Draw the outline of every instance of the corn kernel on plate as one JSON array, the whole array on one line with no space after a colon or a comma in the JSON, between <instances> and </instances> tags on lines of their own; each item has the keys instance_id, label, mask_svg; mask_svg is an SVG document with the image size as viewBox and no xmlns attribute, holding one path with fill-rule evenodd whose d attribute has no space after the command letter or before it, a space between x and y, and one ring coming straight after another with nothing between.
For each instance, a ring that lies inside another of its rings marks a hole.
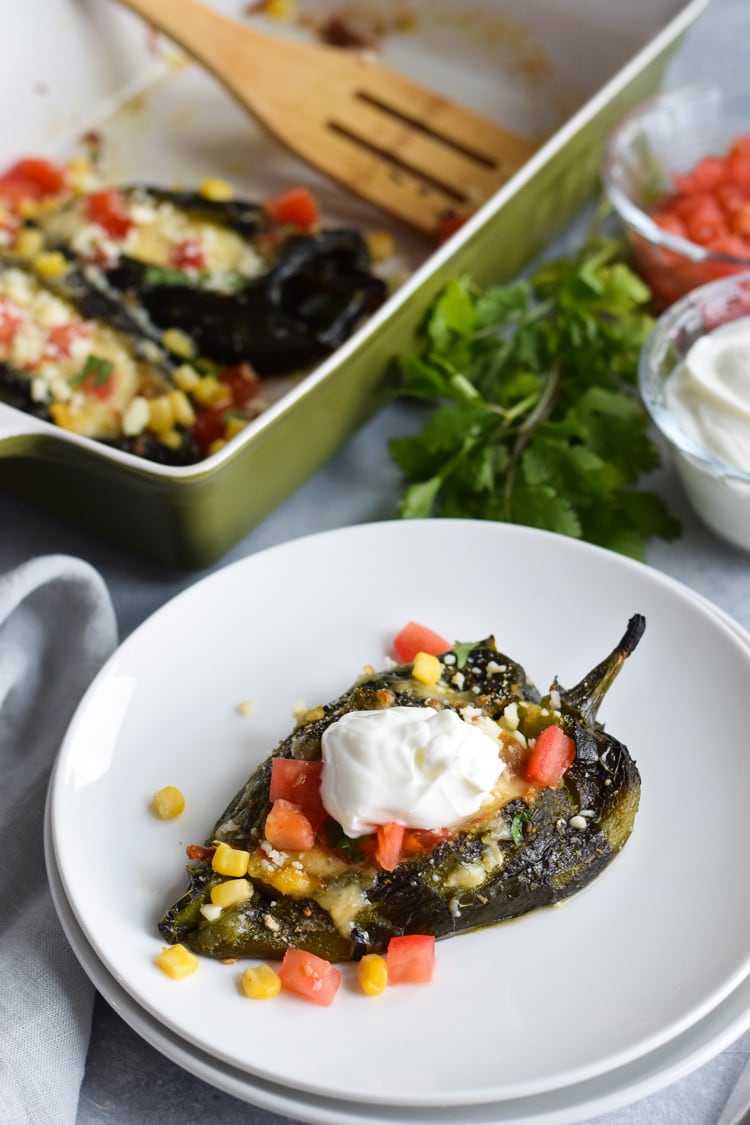
<instances>
[{"instance_id":1,"label":"corn kernel on plate","mask_svg":"<svg viewBox=\"0 0 750 1125\"><path fill-rule=\"evenodd\" d=\"M192 1050L246 1075L248 1083L270 1082L306 1099L313 1095L414 1112L450 1106L479 1108L541 1096L605 1076L675 1041L744 987L750 964L745 937L750 923L750 897L739 861L750 845L743 795L750 780L743 703L750 662L749 649L685 588L638 564L581 543L521 527L449 520L374 524L317 535L254 555L203 580L164 607L123 644L84 697L61 750L50 790L51 837L65 897L99 964L120 983L135 1007ZM263 1004L249 1003L241 988L242 966L203 961L184 979L170 979L154 965L162 946L155 926L165 905L181 890L184 846L204 837L232 793L291 726L291 711L301 698L311 706L341 692L364 665L381 663L396 632L411 618L450 636L474 638L492 633L534 675L571 680L591 652L600 650L635 606L650 623L638 658L607 700L601 719L632 749L644 781L641 807L629 846L593 885L558 909L440 943L432 985L388 990L374 998L346 980L330 1009L320 1009L283 994ZM185 794L185 812L162 821L149 808L153 794L169 784ZM473 1030L457 1067L455 1028ZM696 901L696 887L713 887L709 911ZM716 808L722 808L720 831L703 830ZM710 675L710 706L690 707L689 701L705 698ZM726 1033L727 1020L714 1016L717 1038ZM586 998L593 995L602 1018L593 1019ZM253 699L249 715L237 706Z\"/></svg>"}]
</instances>

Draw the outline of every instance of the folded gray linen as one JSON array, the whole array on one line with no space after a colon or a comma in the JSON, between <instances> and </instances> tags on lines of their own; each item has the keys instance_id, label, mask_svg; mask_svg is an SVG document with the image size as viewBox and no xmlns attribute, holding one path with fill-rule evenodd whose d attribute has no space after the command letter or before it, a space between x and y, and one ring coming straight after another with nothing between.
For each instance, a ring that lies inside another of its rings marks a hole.
<instances>
[{"instance_id":1,"label":"folded gray linen","mask_svg":"<svg viewBox=\"0 0 750 1125\"><path fill-rule=\"evenodd\" d=\"M101 575L82 560L62 555L37 557L0 577L0 853L2 857L0 935L0 1123L66 1125L75 1121L90 1031L94 991L68 945L54 911L46 880L43 846L44 805L51 766L75 707L100 666L115 648L117 634L114 610Z\"/></svg>"}]
</instances>

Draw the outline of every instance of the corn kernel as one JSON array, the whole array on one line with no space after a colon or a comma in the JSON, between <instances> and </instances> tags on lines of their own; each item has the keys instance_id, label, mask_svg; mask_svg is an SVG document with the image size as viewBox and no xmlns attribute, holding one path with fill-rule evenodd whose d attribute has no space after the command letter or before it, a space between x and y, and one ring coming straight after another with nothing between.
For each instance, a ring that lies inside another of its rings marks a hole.
<instances>
[{"instance_id":1,"label":"corn kernel","mask_svg":"<svg viewBox=\"0 0 750 1125\"><path fill-rule=\"evenodd\" d=\"M366 241L370 256L374 263L385 261L393 255L395 251L395 241L390 232L382 230L378 230L369 232L366 237Z\"/></svg>"},{"instance_id":2,"label":"corn kernel","mask_svg":"<svg viewBox=\"0 0 750 1125\"><path fill-rule=\"evenodd\" d=\"M175 980L181 979L195 972L198 967L198 958L182 944L177 944L163 949L156 959L156 964L166 975Z\"/></svg>"},{"instance_id":3,"label":"corn kernel","mask_svg":"<svg viewBox=\"0 0 750 1125\"><path fill-rule=\"evenodd\" d=\"M208 375L201 378L199 383L192 391L193 397L200 405L207 406L219 405L222 401L229 403L231 398L228 386L214 376Z\"/></svg>"},{"instance_id":4,"label":"corn kernel","mask_svg":"<svg viewBox=\"0 0 750 1125\"><path fill-rule=\"evenodd\" d=\"M230 440L245 429L248 424L248 419L233 416L227 419L225 426L225 440Z\"/></svg>"},{"instance_id":5,"label":"corn kernel","mask_svg":"<svg viewBox=\"0 0 750 1125\"><path fill-rule=\"evenodd\" d=\"M222 439L217 439L208 446L207 453L209 456L219 451L226 445L226 441Z\"/></svg>"},{"instance_id":6,"label":"corn kernel","mask_svg":"<svg viewBox=\"0 0 750 1125\"><path fill-rule=\"evenodd\" d=\"M179 329L175 328L169 328L164 331L161 338L161 341L164 347L171 352L184 358L192 358L195 353L195 348L192 340L186 333Z\"/></svg>"},{"instance_id":7,"label":"corn kernel","mask_svg":"<svg viewBox=\"0 0 750 1125\"><path fill-rule=\"evenodd\" d=\"M226 843L220 842L216 848L212 861L213 870L220 874L235 877L241 877L247 873L250 856L248 851L233 848Z\"/></svg>"},{"instance_id":8,"label":"corn kernel","mask_svg":"<svg viewBox=\"0 0 750 1125\"><path fill-rule=\"evenodd\" d=\"M152 800L152 808L155 814L161 819L173 819L181 815L185 808L185 798L181 791L173 786L167 786L154 793Z\"/></svg>"},{"instance_id":9,"label":"corn kernel","mask_svg":"<svg viewBox=\"0 0 750 1125\"><path fill-rule=\"evenodd\" d=\"M234 189L230 183L220 178L206 178L200 185L199 192L205 198L212 201L221 202L226 202L234 199Z\"/></svg>"},{"instance_id":10,"label":"corn kernel","mask_svg":"<svg viewBox=\"0 0 750 1125\"><path fill-rule=\"evenodd\" d=\"M192 426L196 419L196 414L187 396L183 390L173 390L169 392L169 397L177 424L187 427Z\"/></svg>"},{"instance_id":11,"label":"corn kernel","mask_svg":"<svg viewBox=\"0 0 750 1125\"><path fill-rule=\"evenodd\" d=\"M422 652L418 652L415 656L412 667L412 678L424 684L435 684L440 680L442 672L442 665L436 656Z\"/></svg>"},{"instance_id":12,"label":"corn kernel","mask_svg":"<svg viewBox=\"0 0 750 1125\"><path fill-rule=\"evenodd\" d=\"M305 871L290 865L286 865L271 872L261 873L264 880L271 884L280 894L292 897L304 897L310 895L319 884Z\"/></svg>"},{"instance_id":13,"label":"corn kernel","mask_svg":"<svg viewBox=\"0 0 750 1125\"><path fill-rule=\"evenodd\" d=\"M149 400L149 417L148 428L156 434L165 433L169 430L173 429L175 421L173 407L168 393Z\"/></svg>"},{"instance_id":14,"label":"corn kernel","mask_svg":"<svg viewBox=\"0 0 750 1125\"><path fill-rule=\"evenodd\" d=\"M245 878L234 878L218 884L211 889L210 895L212 903L225 909L250 899L253 894L252 884Z\"/></svg>"},{"instance_id":15,"label":"corn kernel","mask_svg":"<svg viewBox=\"0 0 750 1125\"><path fill-rule=\"evenodd\" d=\"M165 447L172 450L177 450L181 447L183 440L182 434L177 429L169 429L158 434L159 443Z\"/></svg>"},{"instance_id":16,"label":"corn kernel","mask_svg":"<svg viewBox=\"0 0 750 1125\"><path fill-rule=\"evenodd\" d=\"M33 265L36 272L40 275L47 278L54 278L62 276L66 272L67 264L64 255L58 251L43 251L34 258Z\"/></svg>"},{"instance_id":17,"label":"corn kernel","mask_svg":"<svg viewBox=\"0 0 750 1125\"><path fill-rule=\"evenodd\" d=\"M16 210L21 217L27 219L32 219L38 216L40 211L40 202L34 198L28 197L23 197L18 202L16 206Z\"/></svg>"},{"instance_id":18,"label":"corn kernel","mask_svg":"<svg viewBox=\"0 0 750 1125\"><path fill-rule=\"evenodd\" d=\"M25 258L32 259L39 255L43 248L44 244L44 236L40 230L32 228L25 228L20 231L17 237L15 245L15 251L18 256Z\"/></svg>"},{"instance_id":19,"label":"corn kernel","mask_svg":"<svg viewBox=\"0 0 750 1125\"><path fill-rule=\"evenodd\" d=\"M250 714L254 707L254 701L250 700L242 700L237 706L237 710L241 715L246 716Z\"/></svg>"},{"instance_id":20,"label":"corn kernel","mask_svg":"<svg viewBox=\"0 0 750 1125\"><path fill-rule=\"evenodd\" d=\"M246 996L252 999L266 999L274 997L281 991L281 981L275 970L270 966L264 963L257 966L247 968L242 975L242 986Z\"/></svg>"},{"instance_id":21,"label":"corn kernel","mask_svg":"<svg viewBox=\"0 0 750 1125\"><path fill-rule=\"evenodd\" d=\"M263 11L267 17L281 21L290 21L296 16L296 5L295 0L265 0Z\"/></svg>"},{"instance_id":22,"label":"corn kernel","mask_svg":"<svg viewBox=\"0 0 750 1125\"><path fill-rule=\"evenodd\" d=\"M388 979L387 964L385 958L378 954L366 954L358 963L357 970L360 987L368 995L373 996L381 994L387 986Z\"/></svg>"},{"instance_id":23,"label":"corn kernel","mask_svg":"<svg viewBox=\"0 0 750 1125\"><path fill-rule=\"evenodd\" d=\"M179 389L189 393L193 391L201 381L201 377L197 371L192 367L186 364L181 364L173 373L173 380Z\"/></svg>"},{"instance_id":24,"label":"corn kernel","mask_svg":"<svg viewBox=\"0 0 750 1125\"><path fill-rule=\"evenodd\" d=\"M135 395L128 404L122 416L122 431L125 436L133 437L143 432L150 420L150 401L140 395Z\"/></svg>"}]
</instances>

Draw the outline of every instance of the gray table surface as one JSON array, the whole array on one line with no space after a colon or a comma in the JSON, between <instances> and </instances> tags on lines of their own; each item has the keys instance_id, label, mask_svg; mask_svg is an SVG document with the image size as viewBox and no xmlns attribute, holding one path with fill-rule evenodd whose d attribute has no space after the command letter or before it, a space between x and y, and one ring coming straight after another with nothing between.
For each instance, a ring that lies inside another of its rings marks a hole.
<instances>
[{"instance_id":1,"label":"gray table surface","mask_svg":"<svg viewBox=\"0 0 750 1125\"><path fill-rule=\"evenodd\" d=\"M148 1046L101 998L97 998L88 1064L80 1101L78 1125L135 1125L214 1122L218 1125L278 1125L287 1119L237 1100L197 1079ZM386 452L387 439L413 430L414 417L403 403L386 408L339 451L335 457L257 529L245 537L223 561L222 565L289 539L334 527L395 518L401 481ZM0 494L0 572L41 553L65 552L82 557L99 569L111 590L122 638L171 597L203 575L165 570L9 497ZM750 629L750 558L712 537L688 510L675 474L668 465L656 475L654 486L684 523L683 537L675 543L655 542L649 550L648 562L708 598ZM750 1031L719 1056L656 1094L595 1120L598 1125L656 1125L663 1124L714 1125L735 1078L750 1050ZM750 0L714 0L689 33L669 67L665 85L673 86L696 80L726 82L746 69L750 29Z\"/></svg>"}]
</instances>

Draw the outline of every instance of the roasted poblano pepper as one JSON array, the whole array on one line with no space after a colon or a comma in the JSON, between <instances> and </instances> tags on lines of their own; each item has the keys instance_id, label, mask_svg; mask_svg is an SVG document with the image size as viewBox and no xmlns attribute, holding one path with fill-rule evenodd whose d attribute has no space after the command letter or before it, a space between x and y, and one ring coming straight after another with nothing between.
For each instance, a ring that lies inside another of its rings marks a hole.
<instances>
[{"instance_id":1,"label":"roasted poblano pepper","mask_svg":"<svg viewBox=\"0 0 750 1125\"><path fill-rule=\"evenodd\" d=\"M493 637L470 647L462 645L443 657L440 682L426 686L413 678L411 664L364 675L340 698L299 718L296 729L253 774L218 821L204 846L188 849L197 858L188 864L189 889L165 914L158 928L169 942L185 942L196 952L218 958L250 956L279 959L290 946L305 949L334 961L356 959L367 952L383 950L392 936L420 932L443 938L517 916L568 897L590 883L611 861L630 836L639 803L640 776L626 747L603 729L596 717L602 698L645 629L645 618L635 614L614 651L569 691L555 682L542 697L519 664L497 651ZM273 758L320 759L322 732L347 712L424 705L461 711L478 708L504 731L500 750L510 764L501 799L489 811L470 819L426 853L406 856L391 872L383 870L329 821L326 845L318 842L307 852L278 854L264 845L264 824L270 809L269 790ZM524 781L524 746L554 722L575 742L575 759L556 786L539 786ZM250 851L251 898L208 918L200 909L210 902L210 890L224 878L212 869L212 851L219 841Z\"/></svg>"},{"instance_id":2,"label":"roasted poblano pepper","mask_svg":"<svg viewBox=\"0 0 750 1125\"><path fill-rule=\"evenodd\" d=\"M225 367L249 361L260 376L282 374L304 369L334 351L385 298L386 285L372 273L370 255L364 237L353 228L323 229L304 233L273 223L259 204L236 199L213 201L196 192L172 191L148 185L131 185L118 189L125 221L132 223L125 240L87 244L87 204L85 198L68 202L58 210L45 213L37 220L49 246L77 257L93 256L108 291L120 294L122 301L141 310L158 330L177 329L191 339L196 355ZM175 260L175 234L180 234L179 252Z\"/></svg>"}]
</instances>

